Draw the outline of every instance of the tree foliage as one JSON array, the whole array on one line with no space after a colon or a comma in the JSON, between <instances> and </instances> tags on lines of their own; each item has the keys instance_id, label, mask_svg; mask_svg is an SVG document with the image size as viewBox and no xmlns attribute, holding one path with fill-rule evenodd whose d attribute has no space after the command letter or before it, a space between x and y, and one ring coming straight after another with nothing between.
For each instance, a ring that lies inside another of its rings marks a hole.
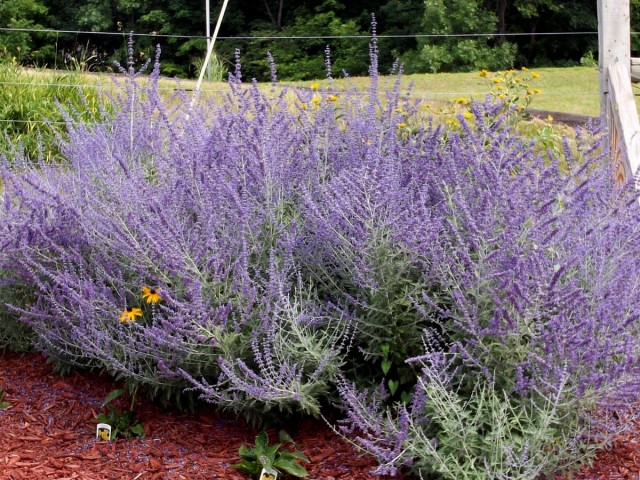
<instances>
[{"instance_id":1,"label":"tree foliage","mask_svg":"<svg viewBox=\"0 0 640 480\"><path fill-rule=\"evenodd\" d=\"M331 49L335 73L345 69L350 75L361 75L367 72L365 50L371 30L371 17L375 14L380 42L380 70L385 73L399 57L409 72L463 71L482 68L505 69L514 66L539 66L576 64L585 56L597 57L597 34L540 35L544 33L597 32L596 2L585 0L367 0L234 0L229 3L216 46L216 54L232 69L236 49L241 49L245 77L267 80L267 52L272 52L282 79L306 79L322 77L325 73L325 53L327 46ZM0 34L0 48L6 48L6 56L17 58L21 63L54 66L83 64L87 69L109 69L114 59L123 62L127 54L126 37L130 31L136 32L136 61L141 64L152 54L157 43L163 49L163 72L168 75L195 76L205 54L205 6L203 0L17 0L0 4L0 23L9 27L37 29L39 25L60 30L105 32L101 34L37 34L26 32L5 32ZM640 23L640 0L632 0L632 32ZM211 23L215 24L223 0L211 0ZM633 53L640 51L640 42L632 37Z\"/></svg>"}]
</instances>

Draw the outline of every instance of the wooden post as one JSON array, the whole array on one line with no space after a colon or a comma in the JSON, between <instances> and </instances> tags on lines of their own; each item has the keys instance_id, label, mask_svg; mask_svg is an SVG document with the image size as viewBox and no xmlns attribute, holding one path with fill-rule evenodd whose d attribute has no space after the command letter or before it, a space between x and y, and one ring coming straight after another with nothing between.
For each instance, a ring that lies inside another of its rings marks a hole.
<instances>
[{"instance_id":1,"label":"wooden post","mask_svg":"<svg viewBox=\"0 0 640 480\"><path fill-rule=\"evenodd\" d=\"M599 44L599 53L601 116L605 126L603 148L614 168L617 183L623 185L630 179L635 177L636 188L640 189L637 175L640 164L640 124L631 85L630 30L630 9L629 0L598 0Z\"/></svg>"},{"instance_id":2,"label":"wooden post","mask_svg":"<svg viewBox=\"0 0 640 480\"><path fill-rule=\"evenodd\" d=\"M598 0L598 27L599 49L600 91L601 106L600 115L608 117L606 105L606 96L608 92L608 68L611 64L620 62L630 70L630 0Z\"/></svg>"}]
</instances>

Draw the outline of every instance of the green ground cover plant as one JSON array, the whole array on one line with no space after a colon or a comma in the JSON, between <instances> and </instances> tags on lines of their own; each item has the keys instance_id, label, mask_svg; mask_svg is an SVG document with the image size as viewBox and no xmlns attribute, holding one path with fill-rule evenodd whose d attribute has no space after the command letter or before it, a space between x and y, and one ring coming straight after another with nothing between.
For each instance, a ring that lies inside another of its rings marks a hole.
<instances>
[{"instance_id":1,"label":"green ground cover plant","mask_svg":"<svg viewBox=\"0 0 640 480\"><path fill-rule=\"evenodd\" d=\"M296 89L243 84L240 58L230 79L227 102L192 101L182 90L168 98L159 88L159 58L149 78L134 71L132 59L110 99L114 110L91 122L78 122L70 115L59 162L17 155L0 161L0 270L11 274L6 289L30 291L28 296L13 295L5 308L34 333L34 346L59 365L101 369L154 395L175 399L191 394L263 426L301 415L340 415L338 430L378 459L377 473L439 479L550 478L587 461L621 429L614 413L639 399L640 251L635 247L640 223L638 196L631 184L619 189L601 152L597 125L577 130L574 141L543 152L516 131L512 110L489 98L457 104L452 124L423 121L424 108L403 94L402 76L379 77L375 39L370 48L370 76L367 90L333 83L330 56L326 56L327 83ZM267 57L275 84L278 65Z\"/></svg>"},{"instance_id":2,"label":"green ground cover plant","mask_svg":"<svg viewBox=\"0 0 640 480\"><path fill-rule=\"evenodd\" d=\"M281 475L289 475L296 478L303 478L308 476L308 471L298 462L309 462L306 456L297 450L293 450L281 447L285 446L290 447L295 447L293 440L284 430L279 430L279 441L273 444L269 443L268 434L264 431L260 432L256 437L254 447L243 444L239 450L239 455L242 461L233 465L233 467L247 474L252 478L256 478L261 473L263 469L267 472L274 471Z\"/></svg>"}]
</instances>

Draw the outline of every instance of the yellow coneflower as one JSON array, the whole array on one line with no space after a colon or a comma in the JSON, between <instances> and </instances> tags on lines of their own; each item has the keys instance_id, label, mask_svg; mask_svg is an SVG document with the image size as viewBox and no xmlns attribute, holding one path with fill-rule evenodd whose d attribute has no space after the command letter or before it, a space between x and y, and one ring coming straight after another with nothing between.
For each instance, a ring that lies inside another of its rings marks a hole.
<instances>
[{"instance_id":1,"label":"yellow coneflower","mask_svg":"<svg viewBox=\"0 0 640 480\"><path fill-rule=\"evenodd\" d=\"M463 115L465 119L469 119L473 118L473 114L471 112L467 111L463 113Z\"/></svg>"},{"instance_id":2,"label":"yellow coneflower","mask_svg":"<svg viewBox=\"0 0 640 480\"><path fill-rule=\"evenodd\" d=\"M126 323L131 322L136 320L136 317L142 317L142 310L137 307L128 307L120 314L120 323Z\"/></svg>"},{"instance_id":3,"label":"yellow coneflower","mask_svg":"<svg viewBox=\"0 0 640 480\"><path fill-rule=\"evenodd\" d=\"M157 303L163 299L159 293L160 289L159 288L153 289L143 285L142 290L142 298L148 303Z\"/></svg>"},{"instance_id":4,"label":"yellow coneflower","mask_svg":"<svg viewBox=\"0 0 640 480\"><path fill-rule=\"evenodd\" d=\"M488 70L484 69L482 69L479 73L478 75L481 77L485 77L489 74Z\"/></svg>"},{"instance_id":5,"label":"yellow coneflower","mask_svg":"<svg viewBox=\"0 0 640 480\"><path fill-rule=\"evenodd\" d=\"M313 103L317 105L318 104L321 102L321 98L318 96L314 96L312 100Z\"/></svg>"},{"instance_id":6,"label":"yellow coneflower","mask_svg":"<svg viewBox=\"0 0 640 480\"><path fill-rule=\"evenodd\" d=\"M311 89L314 90L318 90L320 86L319 83L315 82L311 84Z\"/></svg>"},{"instance_id":7,"label":"yellow coneflower","mask_svg":"<svg viewBox=\"0 0 640 480\"><path fill-rule=\"evenodd\" d=\"M327 98L329 101L334 102L338 100L338 98L336 95L332 94L329 94Z\"/></svg>"}]
</instances>

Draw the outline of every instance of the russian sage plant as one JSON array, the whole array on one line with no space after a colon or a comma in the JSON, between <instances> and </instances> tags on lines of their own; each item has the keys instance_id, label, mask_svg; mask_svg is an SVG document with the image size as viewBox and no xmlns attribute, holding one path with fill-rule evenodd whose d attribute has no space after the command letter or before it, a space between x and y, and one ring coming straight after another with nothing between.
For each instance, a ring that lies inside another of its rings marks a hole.
<instances>
[{"instance_id":1,"label":"russian sage plant","mask_svg":"<svg viewBox=\"0 0 640 480\"><path fill-rule=\"evenodd\" d=\"M640 221L637 199L630 190L614 188L594 131L586 131L576 146L566 145L562 160L542 154L515 133L501 104L470 103L471 118L461 115L455 129L414 122L417 105L400 93L397 75L386 85L378 75L376 41L371 46L370 90L277 89L275 64L271 61L274 84L268 92L256 84L243 84L239 62L230 78L227 102L193 101L182 91L167 99L158 88L159 62L145 84L130 65L99 121L81 125L69 118L68 139L60 139L64 163L54 164L26 159L0 163L3 190L0 205L0 269L28 294L9 302L8 309L36 334L35 346L60 364L102 368L155 394L174 398L188 392L259 422L287 414L319 415L333 404L344 413L343 431L380 461L378 473L409 473L436 478L534 478L572 468L605 444L617 427L607 414L638 399L638 335L640 251L635 246Z\"/></svg>"}]
</instances>

